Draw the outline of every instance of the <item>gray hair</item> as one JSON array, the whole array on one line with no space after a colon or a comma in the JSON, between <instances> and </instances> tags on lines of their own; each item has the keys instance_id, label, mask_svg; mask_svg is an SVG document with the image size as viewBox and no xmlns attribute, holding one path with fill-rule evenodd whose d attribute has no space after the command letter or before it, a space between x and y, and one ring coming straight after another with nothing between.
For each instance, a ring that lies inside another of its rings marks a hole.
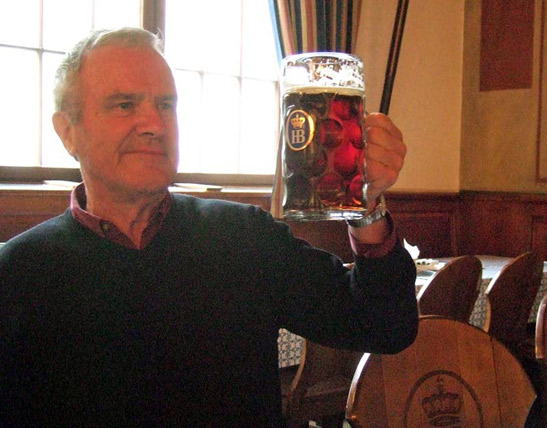
<instances>
[{"instance_id":1,"label":"gray hair","mask_svg":"<svg viewBox=\"0 0 547 428\"><path fill-rule=\"evenodd\" d=\"M77 90L79 81L79 73L86 55L91 51L102 46L113 45L125 47L148 48L155 50L163 56L163 42L158 36L146 30L140 28L124 27L124 28L105 30L97 30L92 32L85 38L76 44L72 50L68 52L56 72L54 90L54 95L55 111L66 111L69 115L72 121L78 121L81 111L81 104L82 100L78 100Z\"/></svg>"}]
</instances>

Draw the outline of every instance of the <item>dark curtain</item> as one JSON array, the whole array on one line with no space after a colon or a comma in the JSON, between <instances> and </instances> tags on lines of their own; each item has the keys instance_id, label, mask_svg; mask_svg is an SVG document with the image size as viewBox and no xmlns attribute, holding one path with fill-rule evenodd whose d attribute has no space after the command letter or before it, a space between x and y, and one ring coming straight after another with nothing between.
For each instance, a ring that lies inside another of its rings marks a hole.
<instances>
[{"instance_id":1,"label":"dark curtain","mask_svg":"<svg viewBox=\"0 0 547 428\"><path fill-rule=\"evenodd\" d=\"M279 58L298 53L323 51L352 53L355 43L360 16L361 0L270 0L270 9L275 32L277 36L277 45Z\"/></svg>"}]
</instances>

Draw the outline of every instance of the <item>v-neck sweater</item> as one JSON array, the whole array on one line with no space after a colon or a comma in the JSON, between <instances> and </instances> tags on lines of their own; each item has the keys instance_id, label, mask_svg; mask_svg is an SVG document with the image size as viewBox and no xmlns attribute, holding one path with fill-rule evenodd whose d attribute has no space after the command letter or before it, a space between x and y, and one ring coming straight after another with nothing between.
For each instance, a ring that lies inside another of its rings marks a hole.
<instances>
[{"instance_id":1,"label":"v-neck sweater","mask_svg":"<svg viewBox=\"0 0 547 428\"><path fill-rule=\"evenodd\" d=\"M325 345L378 353L397 352L410 344L416 335L415 265L399 242L387 256L376 259L357 258L353 272L346 269L340 259L293 236L289 227L256 206L174 194L172 207L160 231L144 249L129 249L101 237L79 224L69 211L14 238L0 249L0 420L9 426L32 427L282 427L277 341L280 327Z\"/></svg>"}]
</instances>

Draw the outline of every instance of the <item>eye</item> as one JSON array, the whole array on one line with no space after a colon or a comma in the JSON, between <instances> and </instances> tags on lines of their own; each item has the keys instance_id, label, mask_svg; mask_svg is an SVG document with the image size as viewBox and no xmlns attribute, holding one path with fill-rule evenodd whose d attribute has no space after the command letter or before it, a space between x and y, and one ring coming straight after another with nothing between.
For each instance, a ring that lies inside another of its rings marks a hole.
<instances>
[{"instance_id":1,"label":"eye","mask_svg":"<svg viewBox=\"0 0 547 428\"><path fill-rule=\"evenodd\" d=\"M159 104L159 109L164 111L173 110L175 107L175 103L170 101L164 101Z\"/></svg>"},{"instance_id":2,"label":"eye","mask_svg":"<svg viewBox=\"0 0 547 428\"><path fill-rule=\"evenodd\" d=\"M117 103L117 108L121 110L129 110L133 108L134 107L134 103L130 101L126 101L118 104Z\"/></svg>"}]
</instances>

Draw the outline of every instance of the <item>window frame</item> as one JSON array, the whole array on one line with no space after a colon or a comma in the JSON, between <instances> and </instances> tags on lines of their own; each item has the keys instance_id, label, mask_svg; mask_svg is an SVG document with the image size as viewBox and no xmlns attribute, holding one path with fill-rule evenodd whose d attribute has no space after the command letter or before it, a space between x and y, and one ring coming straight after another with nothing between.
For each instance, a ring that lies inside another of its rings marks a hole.
<instances>
[{"instance_id":1,"label":"window frame","mask_svg":"<svg viewBox=\"0 0 547 428\"><path fill-rule=\"evenodd\" d=\"M0 183L39 183L51 180L81 182L82 178L79 168L60 168L37 166L0 166ZM208 184L219 186L269 187L273 185L274 179L274 174L220 174L198 173L177 173L174 183L185 183ZM142 13L141 18L141 27L157 34L162 38L165 33L165 0L141 0Z\"/></svg>"}]
</instances>

